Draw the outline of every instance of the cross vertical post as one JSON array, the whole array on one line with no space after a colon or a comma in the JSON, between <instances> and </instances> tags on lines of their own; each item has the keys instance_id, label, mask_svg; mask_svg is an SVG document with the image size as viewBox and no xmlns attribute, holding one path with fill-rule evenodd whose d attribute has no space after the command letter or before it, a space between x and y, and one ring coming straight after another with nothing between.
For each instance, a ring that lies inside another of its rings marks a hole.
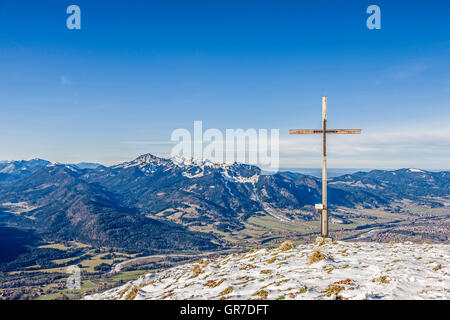
<instances>
[{"instance_id":1,"label":"cross vertical post","mask_svg":"<svg viewBox=\"0 0 450 320\"><path fill-rule=\"evenodd\" d=\"M328 217L327 194L327 153L326 148L327 144L326 142L327 134L360 134L362 129L327 129L327 97L323 95L322 100L322 129L295 129L289 130L290 134L322 134L322 204L316 206L321 215L320 219L321 223L321 235L324 239L328 237Z\"/></svg>"},{"instance_id":2,"label":"cross vertical post","mask_svg":"<svg viewBox=\"0 0 450 320\"><path fill-rule=\"evenodd\" d=\"M327 97L323 95L322 100L322 119L323 141L322 164L322 200L321 223L321 234L323 238L328 237L328 220L327 197L327 160L326 147L327 113Z\"/></svg>"}]
</instances>

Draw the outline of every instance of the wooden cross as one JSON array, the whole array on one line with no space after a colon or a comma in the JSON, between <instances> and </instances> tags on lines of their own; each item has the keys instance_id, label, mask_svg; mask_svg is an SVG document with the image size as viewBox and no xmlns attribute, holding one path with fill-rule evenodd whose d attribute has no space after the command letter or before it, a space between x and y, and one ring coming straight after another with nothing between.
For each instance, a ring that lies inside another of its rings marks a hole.
<instances>
[{"instance_id":1,"label":"wooden cross","mask_svg":"<svg viewBox=\"0 0 450 320\"><path fill-rule=\"evenodd\" d=\"M326 138L327 134L360 134L362 129L327 129L327 97L323 95L322 100L322 129L296 129L288 131L291 134L323 134L322 165L322 205L315 205L321 215L321 236L325 238L328 237L328 219L327 196L327 177L326 154Z\"/></svg>"}]
</instances>

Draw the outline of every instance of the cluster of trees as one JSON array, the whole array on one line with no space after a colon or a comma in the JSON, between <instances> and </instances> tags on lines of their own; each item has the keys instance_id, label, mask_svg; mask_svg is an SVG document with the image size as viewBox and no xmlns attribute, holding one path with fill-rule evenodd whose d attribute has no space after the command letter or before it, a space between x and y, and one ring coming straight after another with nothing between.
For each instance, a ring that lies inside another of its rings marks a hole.
<instances>
[{"instance_id":1,"label":"cluster of trees","mask_svg":"<svg viewBox=\"0 0 450 320\"><path fill-rule=\"evenodd\" d=\"M0 264L0 271L5 272L21 270L24 270L25 268L37 265L37 269L41 269L59 267L65 266L71 264L75 264L82 260L87 258L86 254L82 257L84 250L80 248L81 249L60 250L52 248L29 248L26 252L19 255L12 261L5 263ZM71 258L74 257L79 257L78 259L72 260L69 262L58 264L54 263L53 260L60 259L64 259ZM33 270L33 268L29 268L26 270Z\"/></svg>"}]
</instances>

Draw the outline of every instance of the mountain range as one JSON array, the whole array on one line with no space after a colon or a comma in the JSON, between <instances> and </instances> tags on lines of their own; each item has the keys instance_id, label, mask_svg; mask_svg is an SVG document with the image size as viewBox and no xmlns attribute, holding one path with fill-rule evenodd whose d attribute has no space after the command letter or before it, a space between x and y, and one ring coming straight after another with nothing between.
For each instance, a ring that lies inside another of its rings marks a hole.
<instances>
[{"instance_id":1,"label":"mountain range","mask_svg":"<svg viewBox=\"0 0 450 320\"><path fill-rule=\"evenodd\" d=\"M75 240L95 246L121 248L130 251L138 251L150 248L165 251L190 249L197 250L207 250L227 245L216 232L236 232L244 228L244 223L249 217L269 215L281 219L314 220L314 204L321 202L321 180L315 177L293 172L279 172L269 175L263 173L259 167L239 163L219 164L208 161L177 158L166 159L146 154L131 161L112 166L60 164L38 159L26 161L0 161L0 221L10 226L32 229L45 240ZM388 207L396 200L406 199L430 206L438 207L444 204L439 199L444 199L450 195L450 171L432 172L416 169L400 169L395 171L375 170L344 175L329 179L328 196L329 207L367 208ZM193 231L196 226L210 226L210 232Z\"/></svg>"}]
</instances>

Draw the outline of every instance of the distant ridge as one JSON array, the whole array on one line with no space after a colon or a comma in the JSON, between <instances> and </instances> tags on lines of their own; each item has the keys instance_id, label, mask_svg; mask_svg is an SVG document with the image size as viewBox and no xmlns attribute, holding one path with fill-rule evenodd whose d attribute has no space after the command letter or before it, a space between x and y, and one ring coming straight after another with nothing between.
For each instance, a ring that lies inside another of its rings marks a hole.
<instances>
[{"instance_id":1,"label":"distant ridge","mask_svg":"<svg viewBox=\"0 0 450 320\"><path fill-rule=\"evenodd\" d=\"M98 163L83 162L79 162L81 163L71 164L71 165L79 169L96 169L100 167L103 167L103 165Z\"/></svg>"},{"instance_id":2,"label":"distant ridge","mask_svg":"<svg viewBox=\"0 0 450 320\"><path fill-rule=\"evenodd\" d=\"M337 177L346 174L351 174L359 171L368 172L372 170L373 169L367 168L329 168L328 167L327 172L329 178ZM322 168L280 168L279 171L281 172L286 171L295 172L307 175L311 175L317 177L321 177L322 175Z\"/></svg>"}]
</instances>

